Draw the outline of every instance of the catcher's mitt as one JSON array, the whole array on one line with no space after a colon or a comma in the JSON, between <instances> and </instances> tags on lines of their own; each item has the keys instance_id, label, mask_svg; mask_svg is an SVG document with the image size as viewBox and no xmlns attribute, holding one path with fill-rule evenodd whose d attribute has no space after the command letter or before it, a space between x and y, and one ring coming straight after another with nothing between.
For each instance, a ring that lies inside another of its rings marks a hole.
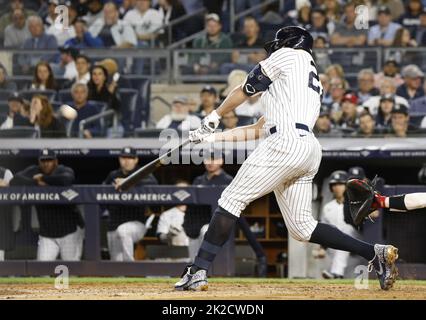
<instances>
[{"instance_id":1,"label":"catcher's mitt","mask_svg":"<svg viewBox=\"0 0 426 320\"><path fill-rule=\"evenodd\" d=\"M372 207L375 198L375 194L378 193L375 188L377 176L371 181L367 179L362 180L358 179L351 179L347 181L346 185L347 189L346 188L347 195L349 199L349 207L352 218L355 225L358 226L362 223L364 219L368 217L370 213L376 210L376 208Z\"/></svg>"}]
</instances>

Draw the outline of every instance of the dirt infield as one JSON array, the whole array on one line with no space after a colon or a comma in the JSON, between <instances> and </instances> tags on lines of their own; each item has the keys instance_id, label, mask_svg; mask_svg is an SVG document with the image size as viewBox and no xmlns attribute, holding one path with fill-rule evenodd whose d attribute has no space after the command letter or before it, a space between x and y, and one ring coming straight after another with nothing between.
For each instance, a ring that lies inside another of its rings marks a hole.
<instances>
[{"instance_id":1,"label":"dirt infield","mask_svg":"<svg viewBox=\"0 0 426 320\"><path fill-rule=\"evenodd\" d=\"M0 299L82 299L87 300L110 299L116 300L121 299L202 299L235 299L239 300L264 299L357 299L417 299L426 300L426 281L399 281L391 291L386 292L379 289L378 281L370 281L369 289L359 290L355 289L352 281L347 280L328 282L321 280L296 280L274 279L263 280L257 279L211 279L208 292L175 292L172 288L175 279L150 279L120 278L70 279L69 288L60 290L55 288L53 278L34 278L29 279L21 278L3 278L0 282Z\"/></svg>"}]
</instances>

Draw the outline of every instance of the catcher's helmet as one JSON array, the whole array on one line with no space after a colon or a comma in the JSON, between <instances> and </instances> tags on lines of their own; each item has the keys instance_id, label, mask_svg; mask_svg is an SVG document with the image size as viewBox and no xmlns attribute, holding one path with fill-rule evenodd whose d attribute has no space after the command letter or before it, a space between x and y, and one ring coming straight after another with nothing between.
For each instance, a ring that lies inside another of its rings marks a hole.
<instances>
[{"instance_id":1,"label":"catcher's helmet","mask_svg":"<svg viewBox=\"0 0 426 320\"><path fill-rule=\"evenodd\" d=\"M329 185L330 186L334 184L344 184L346 183L348 179L348 175L346 171L340 170L336 170L338 171L334 171L330 176Z\"/></svg>"},{"instance_id":2,"label":"catcher's helmet","mask_svg":"<svg viewBox=\"0 0 426 320\"><path fill-rule=\"evenodd\" d=\"M281 48L285 47L297 49L303 49L312 55L313 38L309 32L305 29L301 27L297 26L288 26L280 29L276 32L275 39L266 43L264 48L269 55Z\"/></svg>"}]
</instances>

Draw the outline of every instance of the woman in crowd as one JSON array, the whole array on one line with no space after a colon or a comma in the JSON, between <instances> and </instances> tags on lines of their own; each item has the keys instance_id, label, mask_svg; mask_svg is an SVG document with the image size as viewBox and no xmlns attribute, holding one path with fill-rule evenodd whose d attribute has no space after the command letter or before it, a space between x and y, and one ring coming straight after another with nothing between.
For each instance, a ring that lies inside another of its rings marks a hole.
<instances>
[{"instance_id":1,"label":"woman in crowd","mask_svg":"<svg viewBox=\"0 0 426 320\"><path fill-rule=\"evenodd\" d=\"M13 81L9 81L7 78L7 71L4 66L0 64L0 90L7 90L16 91L17 89L17 85Z\"/></svg>"},{"instance_id":2,"label":"woman in crowd","mask_svg":"<svg viewBox=\"0 0 426 320\"><path fill-rule=\"evenodd\" d=\"M380 103L378 111L376 118L376 126L381 130L390 128L391 123L392 111L393 108L395 103L393 95L387 94L389 95L385 95L380 99Z\"/></svg>"},{"instance_id":3,"label":"woman in crowd","mask_svg":"<svg viewBox=\"0 0 426 320\"><path fill-rule=\"evenodd\" d=\"M91 79L88 84L89 92L89 100L104 102L108 105L109 108L119 112L121 108L121 103L118 97L117 90L117 84L114 80L108 85L108 71L104 66L100 65L95 65L91 70Z\"/></svg>"},{"instance_id":4,"label":"woman in crowd","mask_svg":"<svg viewBox=\"0 0 426 320\"><path fill-rule=\"evenodd\" d=\"M48 62L42 61L40 61L36 66L34 72L33 80L31 85L31 89L38 90L57 90L57 85L53 74L52 69Z\"/></svg>"},{"instance_id":5,"label":"woman in crowd","mask_svg":"<svg viewBox=\"0 0 426 320\"><path fill-rule=\"evenodd\" d=\"M55 117L52 106L49 101L47 97L42 95L34 95L32 98L30 108L30 121L34 126L40 130L40 134L41 138L57 138L66 137L65 127L63 123Z\"/></svg>"}]
</instances>

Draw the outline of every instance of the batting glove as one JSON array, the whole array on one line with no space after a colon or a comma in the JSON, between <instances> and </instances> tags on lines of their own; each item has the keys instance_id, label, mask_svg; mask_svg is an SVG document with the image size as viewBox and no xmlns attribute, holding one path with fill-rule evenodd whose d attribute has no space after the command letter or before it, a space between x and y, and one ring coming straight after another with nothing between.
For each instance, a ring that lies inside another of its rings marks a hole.
<instances>
[{"instance_id":1,"label":"batting glove","mask_svg":"<svg viewBox=\"0 0 426 320\"><path fill-rule=\"evenodd\" d=\"M220 122L220 117L217 113L215 109L213 112L212 112L202 120L201 126L197 129L193 131L190 131L189 136L189 140L194 143L200 143L213 134L218 126Z\"/></svg>"}]
</instances>

